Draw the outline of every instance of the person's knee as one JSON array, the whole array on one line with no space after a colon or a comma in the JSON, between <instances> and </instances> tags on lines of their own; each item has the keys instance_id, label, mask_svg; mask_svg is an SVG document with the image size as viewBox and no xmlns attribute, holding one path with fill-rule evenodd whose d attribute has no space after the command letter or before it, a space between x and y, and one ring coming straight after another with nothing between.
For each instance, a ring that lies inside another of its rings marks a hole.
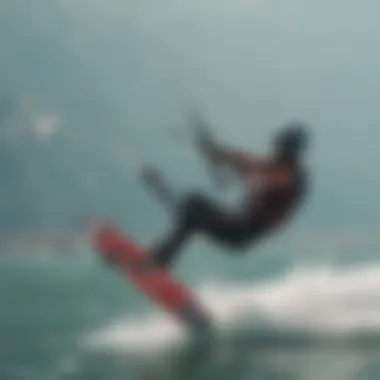
<instances>
[{"instance_id":1,"label":"person's knee","mask_svg":"<svg viewBox=\"0 0 380 380\"><path fill-rule=\"evenodd\" d=\"M243 253L248 250L251 244L251 240L249 239L243 238L241 239L235 240L231 242L230 243L231 248L232 248L237 251L235 252L242 253Z\"/></svg>"},{"instance_id":2,"label":"person's knee","mask_svg":"<svg viewBox=\"0 0 380 380\"><path fill-rule=\"evenodd\" d=\"M252 245L255 241L255 236L254 236L249 232L251 231L244 231L242 230L240 231L234 235L230 235L228 238L226 235L226 244L237 253L239 253L243 254L249 250Z\"/></svg>"},{"instance_id":3,"label":"person's knee","mask_svg":"<svg viewBox=\"0 0 380 380\"><path fill-rule=\"evenodd\" d=\"M188 228L199 228L201 223L203 223L204 215L207 209L207 200L201 195L197 193L192 193L185 196L181 204L179 210L180 216L179 214L180 219L184 225Z\"/></svg>"},{"instance_id":4,"label":"person's knee","mask_svg":"<svg viewBox=\"0 0 380 380\"><path fill-rule=\"evenodd\" d=\"M199 193L190 193L185 196L183 200L182 206L186 209L199 210L204 209L205 205L209 204L205 196Z\"/></svg>"}]
</instances>

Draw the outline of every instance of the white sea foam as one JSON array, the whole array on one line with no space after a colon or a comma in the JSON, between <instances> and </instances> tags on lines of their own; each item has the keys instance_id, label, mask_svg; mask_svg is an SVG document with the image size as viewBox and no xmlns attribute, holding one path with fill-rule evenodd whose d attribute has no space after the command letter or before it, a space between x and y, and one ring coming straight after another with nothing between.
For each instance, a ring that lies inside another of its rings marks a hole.
<instances>
[{"instance_id":1,"label":"white sea foam","mask_svg":"<svg viewBox=\"0 0 380 380\"><path fill-rule=\"evenodd\" d=\"M203 285L196 290L201 300L208 309L221 333L232 330L239 320L248 318L259 319L279 328L297 327L316 332L343 334L363 329L380 329L380 266L340 271L329 269L298 269L275 281L257 284L217 283ZM143 317L127 318L120 322L108 326L92 335L88 342L95 347L114 347L147 352L150 349L156 351L172 345L183 344L186 338L185 331L164 314L159 313Z\"/></svg>"}]
</instances>

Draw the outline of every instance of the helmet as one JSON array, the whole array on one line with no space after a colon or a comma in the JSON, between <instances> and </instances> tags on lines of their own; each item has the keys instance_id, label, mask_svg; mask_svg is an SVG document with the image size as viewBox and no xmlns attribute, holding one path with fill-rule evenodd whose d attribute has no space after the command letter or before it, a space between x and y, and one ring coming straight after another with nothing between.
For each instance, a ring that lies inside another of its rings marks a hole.
<instances>
[{"instance_id":1,"label":"helmet","mask_svg":"<svg viewBox=\"0 0 380 380\"><path fill-rule=\"evenodd\" d=\"M294 122L285 125L278 133L276 136L275 141L277 148L284 154L289 154L293 155L301 152L306 149L308 141L308 135L306 126L302 123L298 122Z\"/></svg>"}]
</instances>

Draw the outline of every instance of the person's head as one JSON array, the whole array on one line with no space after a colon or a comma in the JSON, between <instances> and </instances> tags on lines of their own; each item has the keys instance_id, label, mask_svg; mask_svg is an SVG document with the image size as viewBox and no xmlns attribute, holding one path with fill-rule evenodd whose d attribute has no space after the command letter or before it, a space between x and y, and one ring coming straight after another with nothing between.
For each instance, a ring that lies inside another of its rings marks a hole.
<instances>
[{"instance_id":1,"label":"person's head","mask_svg":"<svg viewBox=\"0 0 380 380\"><path fill-rule=\"evenodd\" d=\"M276 160L286 163L296 163L300 158L303 152L307 149L309 137L308 129L306 125L302 123L298 122L293 122L284 125L276 134L273 141L274 147L274 153Z\"/></svg>"}]
</instances>

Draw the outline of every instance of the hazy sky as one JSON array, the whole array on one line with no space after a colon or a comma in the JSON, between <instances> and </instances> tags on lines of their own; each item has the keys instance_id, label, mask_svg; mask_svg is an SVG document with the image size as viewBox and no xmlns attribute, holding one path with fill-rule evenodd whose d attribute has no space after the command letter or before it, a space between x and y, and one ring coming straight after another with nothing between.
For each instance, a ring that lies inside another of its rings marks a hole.
<instances>
[{"instance_id":1,"label":"hazy sky","mask_svg":"<svg viewBox=\"0 0 380 380\"><path fill-rule=\"evenodd\" d=\"M162 215L137 184L133 169L144 159L154 160L167 170L173 181L182 187L206 186L205 174L190 145L172 130L186 127L185 109L189 99L195 102L214 125L222 139L264 153L269 136L278 125L291 119L301 119L309 123L313 131L314 141L309 161L313 171L313 196L303 217L303 224L311 226L372 226L379 223L380 204L377 198L380 182L377 176L380 154L378 149L380 82L378 71L380 56L378 45L380 4L374 1L234 0L150 1L41 0L26 2L6 0L0 3L0 45L2 52L0 67L0 82L6 94L11 93L19 110L3 125L2 145L8 147L0 173L10 188L3 191L2 214L10 216L18 206L20 217L14 217L14 224L67 220L74 214L101 212L119 216L130 226L144 227L149 214ZM141 214L140 222L130 216L130 211ZM10 137L7 129L20 130Z\"/></svg>"}]
</instances>

